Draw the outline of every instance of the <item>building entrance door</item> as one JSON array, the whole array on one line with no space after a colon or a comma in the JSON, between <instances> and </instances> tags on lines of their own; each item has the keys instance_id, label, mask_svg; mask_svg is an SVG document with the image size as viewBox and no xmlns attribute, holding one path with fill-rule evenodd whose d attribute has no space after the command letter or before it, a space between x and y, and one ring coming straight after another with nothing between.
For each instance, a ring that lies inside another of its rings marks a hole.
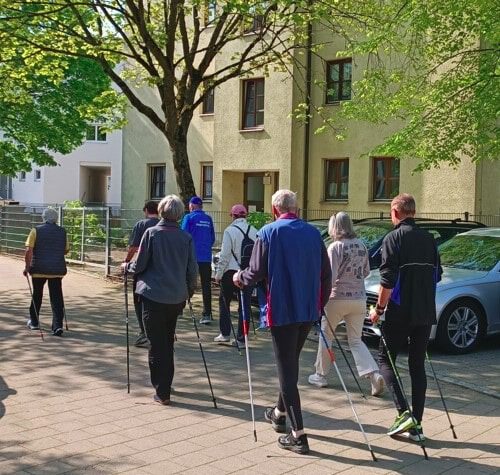
<instances>
[{"instance_id":1,"label":"building entrance door","mask_svg":"<svg viewBox=\"0 0 500 475\"><path fill-rule=\"evenodd\" d=\"M257 211L262 212L264 211L264 182L263 184L264 172L260 173L245 173L244 178L244 203L247 207L249 212Z\"/></svg>"}]
</instances>

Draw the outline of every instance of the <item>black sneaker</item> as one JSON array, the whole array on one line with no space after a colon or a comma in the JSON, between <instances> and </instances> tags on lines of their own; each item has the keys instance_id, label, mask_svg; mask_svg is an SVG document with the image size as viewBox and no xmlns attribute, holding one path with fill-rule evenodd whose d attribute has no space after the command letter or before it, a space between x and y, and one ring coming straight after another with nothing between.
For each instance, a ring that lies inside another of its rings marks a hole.
<instances>
[{"instance_id":1,"label":"black sneaker","mask_svg":"<svg viewBox=\"0 0 500 475\"><path fill-rule=\"evenodd\" d=\"M209 315L203 314L201 319L200 319L199 323L202 324L206 325L211 323L213 320L213 319L210 313Z\"/></svg>"},{"instance_id":2,"label":"black sneaker","mask_svg":"<svg viewBox=\"0 0 500 475\"><path fill-rule=\"evenodd\" d=\"M282 416L276 417L274 411L275 407L267 407L264 412L264 416L265 420L271 423L272 427L276 432L281 433L286 433L286 416Z\"/></svg>"},{"instance_id":3,"label":"black sneaker","mask_svg":"<svg viewBox=\"0 0 500 475\"><path fill-rule=\"evenodd\" d=\"M62 336L63 334L63 329L61 328L56 328L58 329L53 330L52 335L57 336Z\"/></svg>"},{"instance_id":4,"label":"black sneaker","mask_svg":"<svg viewBox=\"0 0 500 475\"><path fill-rule=\"evenodd\" d=\"M309 447L306 433L296 438L292 435L292 431L286 435L278 437L278 446L283 449L288 450L301 454L305 454L309 453Z\"/></svg>"},{"instance_id":5,"label":"black sneaker","mask_svg":"<svg viewBox=\"0 0 500 475\"><path fill-rule=\"evenodd\" d=\"M149 347L150 345L150 343L148 339L145 334L146 333L141 332L136 339L134 343L134 346L139 347Z\"/></svg>"}]
</instances>

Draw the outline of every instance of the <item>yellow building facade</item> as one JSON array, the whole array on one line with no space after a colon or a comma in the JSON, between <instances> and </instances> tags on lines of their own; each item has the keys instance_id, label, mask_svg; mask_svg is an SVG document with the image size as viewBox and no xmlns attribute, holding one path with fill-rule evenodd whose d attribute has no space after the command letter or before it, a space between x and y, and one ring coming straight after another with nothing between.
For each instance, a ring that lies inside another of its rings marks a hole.
<instances>
[{"instance_id":1,"label":"yellow building facade","mask_svg":"<svg viewBox=\"0 0 500 475\"><path fill-rule=\"evenodd\" d=\"M397 123L384 126L353 122L348 124L346 140L336 140L334 131L313 133L322 123L316 114L311 121L309 129L291 117L292 113L304 100L306 87L303 68L294 65L294 78L283 72L273 71L266 77L258 71L245 77L230 80L217 88L213 96L194 114L188 137L188 148L191 169L197 192L204 200L206 211L218 211L229 220L229 210L234 203L244 203L250 210L270 212L271 193L280 188L289 188L298 192L301 209L308 211L307 218L326 217L333 211L359 212L358 217L388 213L390 200L398 191L412 193L416 198L419 213L443 214L446 218L463 217L463 213L496 215L500 214L500 161L476 164L465 158L456 170L447 166L419 173L412 173L417 163L411 160L399 160L395 157L370 157L370 151L399 127ZM128 124L124 129L123 208L140 208L145 200L177 191L168 143L146 118L131 109ZM343 100L348 100L349 85L363 74L362 61L358 58L337 58L337 52L343 44L330 41L330 46L322 51L322 58L313 54L311 65L312 82L311 95L312 108L322 107L334 115ZM218 68L236 51L237 44L234 51L228 50L216 58L214 66ZM296 57L305 64L306 55ZM243 35L241 42L248 41L248 37ZM154 94L146 89L143 94Z\"/></svg>"}]
</instances>

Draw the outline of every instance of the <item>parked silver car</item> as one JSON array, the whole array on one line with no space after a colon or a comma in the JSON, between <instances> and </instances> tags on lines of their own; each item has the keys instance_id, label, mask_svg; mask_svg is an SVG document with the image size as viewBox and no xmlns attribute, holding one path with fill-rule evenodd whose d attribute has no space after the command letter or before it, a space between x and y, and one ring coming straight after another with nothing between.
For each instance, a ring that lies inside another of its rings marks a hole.
<instances>
[{"instance_id":1,"label":"parked silver car","mask_svg":"<svg viewBox=\"0 0 500 475\"><path fill-rule=\"evenodd\" d=\"M472 351L486 334L500 333L500 228L481 228L457 235L439 247L443 272L442 280L437 284L436 303L438 324L432 327L431 339L435 339L439 347L451 353L461 354ZM379 271L375 268L365 280L367 295L367 307L376 303L380 279ZM366 318L363 333L369 336L380 336L380 330Z\"/></svg>"}]
</instances>

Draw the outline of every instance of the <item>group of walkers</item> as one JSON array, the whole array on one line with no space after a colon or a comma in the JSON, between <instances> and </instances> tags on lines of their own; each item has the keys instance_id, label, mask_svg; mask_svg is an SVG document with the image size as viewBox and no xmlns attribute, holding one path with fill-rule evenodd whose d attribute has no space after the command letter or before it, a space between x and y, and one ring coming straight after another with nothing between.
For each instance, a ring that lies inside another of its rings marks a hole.
<instances>
[{"instance_id":1,"label":"group of walkers","mask_svg":"<svg viewBox=\"0 0 500 475\"><path fill-rule=\"evenodd\" d=\"M321 321L315 371L307 380L313 385L324 388L333 358L331 343L336 327L341 321L345 322L349 343L359 375L370 379L372 396L380 396L387 385L394 399L399 414L387 433L392 435L404 432L413 440L423 441L422 419L426 392L425 357L431 326L436 322L435 289L441 273L437 248L431 235L417 227L414 220L415 202L411 195L401 193L391 201L391 216L395 229L384 238L382 249L381 281L377 304L369 315L374 324L384 315L378 365L361 339L362 327L366 312L365 277L369 274L368 252L363 243L356 237L351 219L346 213L338 213L329 220L329 232L334 242L326 249L319 231L299 217L296 193L282 189L272 195L272 212L275 220L258 231L247 222L247 209L241 204L234 205L230 211L232 223L225 229L215 281L220 284L219 307L219 335L213 339L218 343L229 343L232 330L236 346L244 345L244 315L250 315L250 295L255 286L265 291L265 325L270 330L280 388L275 404L265 409L264 418L280 436L277 444L282 448L305 454L310 450L304 427L298 384L300 353L314 323ZM203 298L203 313L200 323L208 324L213 321L211 303L211 250L216 237L212 220L203 210L202 200L196 196L189 201L189 214L184 215L184 204L176 195L168 195L157 204L149 201L144 207L145 219L138 222L133 229L123 270L133 275L134 301L140 332L135 344L149 347L149 367L155 402L169 406L174 369L174 344L177 319L194 293L199 274ZM64 230L55 224L56 219L50 212L44 213L44 223L31 233L26 243L26 274L31 273L36 292L33 296L28 326L32 329L38 328L38 317L44 281L48 278L54 316L53 333L62 336L62 322L59 301L60 281L66 270L62 265L67 247ZM409 366L412 383L412 405L411 410L395 370L394 360L409 343ZM232 326L229 304L238 295L239 320L237 333ZM58 279L59 285L51 284L52 279ZM49 252L51 241L57 245Z\"/></svg>"}]
</instances>

